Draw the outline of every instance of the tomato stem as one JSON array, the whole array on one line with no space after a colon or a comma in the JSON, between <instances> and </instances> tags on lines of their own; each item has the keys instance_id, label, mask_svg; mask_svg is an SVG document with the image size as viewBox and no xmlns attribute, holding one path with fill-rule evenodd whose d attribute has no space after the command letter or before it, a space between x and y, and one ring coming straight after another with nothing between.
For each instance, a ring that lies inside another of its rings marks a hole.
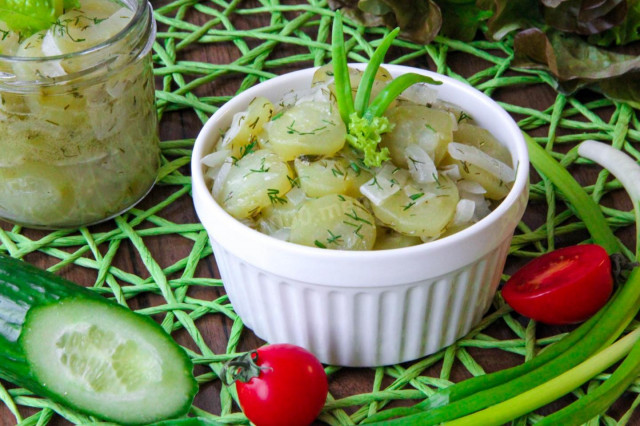
<instances>
[{"instance_id":1,"label":"tomato stem","mask_svg":"<svg viewBox=\"0 0 640 426\"><path fill-rule=\"evenodd\" d=\"M615 284L623 284L626 280L626 276L636 267L640 266L640 262L630 260L626 257L620 253L615 253L609 256L611 261L612 269L612 273L614 280Z\"/></svg>"},{"instance_id":2,"label":"tomato stem","mask_svg":"<svg viewBox=\"0 0 640 426\"><path fill-rule=\"evenodd\" d=\"M222 382L227 386L228 386L237 381L247 383L252 379L259 376L263 370L269 370L269 367L262 367L257 364L258 360L258 355L257 351L252 351L243 354L227 362L223 367L220 376ZM227 380L230 374L231 376L231 381Z\"/></svg>"}]
</instances>

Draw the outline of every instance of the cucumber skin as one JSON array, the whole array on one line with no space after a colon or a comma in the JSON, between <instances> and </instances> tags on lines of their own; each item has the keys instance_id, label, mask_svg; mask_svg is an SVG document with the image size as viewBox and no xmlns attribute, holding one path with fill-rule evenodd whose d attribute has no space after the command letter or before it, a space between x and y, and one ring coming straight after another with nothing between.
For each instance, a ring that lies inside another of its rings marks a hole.
<instances>
[{"instance_id":1,"label":"cucumber skin","mask_svg":"<svg viewBox=\"0 0 640 426\"><path fill-rule=\"evenodd\" d=\"M102 297L81 286L76 285L56 275L37 268L27 263L4 255L0 255L0 377L18 385L40 394L48 394L48 390L40 385L33 376L27 363L25 355L18 339L23 327L27 311L32 307L53 303L63 298L76 297L98 299Z\"/></svg>"},{"instance_id":2,"label":"cucumber skin","mask_svg":"<svg viewBox=\"0 0 640 426\"><path fill-rule=\"evenodd\" d=\"M99 417L109 419L105 414L98 412L88 412L69 403L66 399L40 384L31 371L19 338L25 325L26 315L29 309L57 302L62 299L89 299L121 309L128 314L137 315L140 319L151 323L164 333L163 329L152 319L135 313L83 287L47 271L38 268L26 262L0 254L0 377L16 385L85 413ZM175 414L176 417L186 414L198 389L197 383L194 378L190 400L181 412ZM193 365L186 353L180 348L185 363L192 371Z\"/></svg>"}]
</instances>

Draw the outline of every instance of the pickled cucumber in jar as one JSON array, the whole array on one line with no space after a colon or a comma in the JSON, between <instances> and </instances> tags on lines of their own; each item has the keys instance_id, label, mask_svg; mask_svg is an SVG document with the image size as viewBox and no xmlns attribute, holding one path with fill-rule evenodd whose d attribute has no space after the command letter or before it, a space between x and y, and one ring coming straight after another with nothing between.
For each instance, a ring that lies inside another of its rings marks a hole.
<instances>
[{"instance_id":1,"label":"pickled cucumber in jar","mask_svg":"<svg viewBox=\"0 0 640 426\"><path fill-rule=\"evenodd\" d=\"M0 171L0 180L6 183L0 191L0 218L23 225L41 228L75 227L99 222L122 212L140 200L155 182L159 165L158 127L155 106L155 91L150 48L153 34L151 9L144 1L131 6L117 0L80 0L61 14L47 26L36 31L17 27L11 22L0 22L0 28L6 36L0 43L0 70L11 77L0 80ZM143 9L137 15L135 7Z\"/></svg>"}]
</instances>

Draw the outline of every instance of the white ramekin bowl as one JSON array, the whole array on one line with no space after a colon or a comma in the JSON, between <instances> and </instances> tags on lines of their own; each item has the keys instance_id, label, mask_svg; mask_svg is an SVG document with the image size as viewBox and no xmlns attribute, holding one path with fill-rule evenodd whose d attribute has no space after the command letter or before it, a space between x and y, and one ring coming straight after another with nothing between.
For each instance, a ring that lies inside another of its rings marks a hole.
<instances>
[{"instance_id":1,"label":"white ramekin bowl","mask_svg":"<svg viewBox=\"0 0 640 426\"><path fill-rule=\"evenodd\" d=\"M245 110L253 97L264 96L275 102L292 90L309 88L315 68L297 71L269 80L243 92L221 107L205 124L195 143L192 160L193 198L197 214L209 235L225 289L234 308L243 321L256 335L270 343L291 343L307 348L324 363L347 366L375 366L393 364L419 358L449 345L467 333L482 317L489 307L499 282L514 229L522 216L527 203L529 168L527 149L521 132L511 117L491 99L468 85L436 73L402 66L384 65L394 76L410 71L428 75L444 83L434 87L440 99L459 105L481 126L487 129L508 148L517 171L512 190L496 209L476 224L451 236L417 246L381 251L337 251L299 245L282 241L250 229L226 213L215 201L205 183L201 158L212 150L221 133L228 128L234 113Z\"/></svg>"}]
</instances>

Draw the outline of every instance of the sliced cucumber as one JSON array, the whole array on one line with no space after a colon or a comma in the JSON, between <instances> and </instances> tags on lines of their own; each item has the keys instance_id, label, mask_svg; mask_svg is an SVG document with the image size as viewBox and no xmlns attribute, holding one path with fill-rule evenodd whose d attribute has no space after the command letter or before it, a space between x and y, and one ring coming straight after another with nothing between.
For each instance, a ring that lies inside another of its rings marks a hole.
<instances>
[{"instance_id":1,"label":"sliced cucumber","mask_svg":"<svg viewBox=\"0 0 640 426\"><path fill-rule=\"evenodd\" d=\"M192 373L192 363L186 354L157 323L54 275L17 260L0 255L0 309L0 338L0 376L17 384L78 410L107 420L128 424L146 424L186 414L198 388Z\"/></svg>"}]
</instances>

